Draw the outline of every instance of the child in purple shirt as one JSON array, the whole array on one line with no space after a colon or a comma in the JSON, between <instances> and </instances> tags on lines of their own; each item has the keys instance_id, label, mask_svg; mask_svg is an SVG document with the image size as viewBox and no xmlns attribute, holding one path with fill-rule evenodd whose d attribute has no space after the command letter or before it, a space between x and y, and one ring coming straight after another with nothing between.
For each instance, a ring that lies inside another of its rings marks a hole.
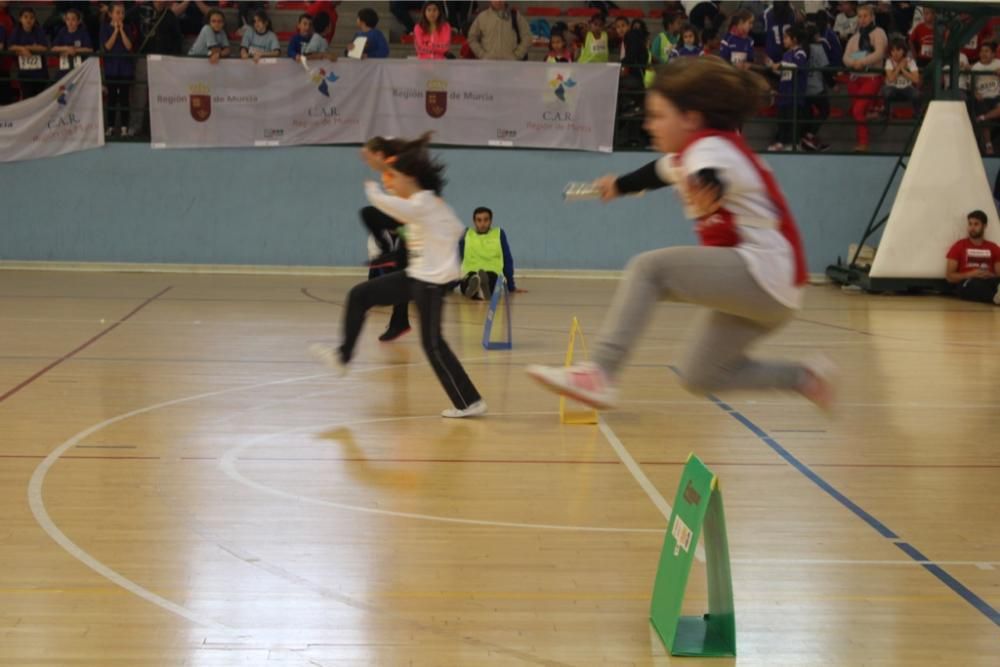
<instances>
[{"instance_id":1,"label":"child in purple shirt","mask_svg":"<svg viewBox=\"0 0 1000 667\"><path fill-rule=\"evenodd\" d=\"M81 24L81 14L76 8L68 8L64 14L65 27L60 30L53 42L51 51L60 55L60 70L64 72L74 68L81 63L80 54L89 54L93 52L93 46L88 31Z\"/></svg>"},{"instance_id":2,"label":"child in purple shirt","mask_svg":"<svg viewBox=\"0 0 1000 667\"><path fill-rule=\"evenodd\" d=\"M784 33L791 26L795 24L795 12L789 1L776 1L764 11L763 18L765 33L765 51L769 60L776 63L782 59L785 50L783 40Z\"/></svg>"},{"instance_id":3,"label":"child in purple shirt","mask_svg":"<svg viewBox=\"0 0 1000 667\"><path fill-rule=\"evenodd\" d=\"M8 41L9 48L17 54L18 74L23 100L34 96L45 90L48 85L48 73L45 62L44 52L48 50L49 44L42 28L38 23L34 9L27 7L22 9L19 15L19 22Z\"/></svg>"},{"instance_id":4,"label":"child in purple shirt","mask_svg":"<svg viewBox=\"0 0 1000 667\"><path fill-rule=\"evenodd\" d=\"M783 44L786 49L780 63L772 63L772 68L779 76L777 102L779 123L776 136L776 142L770 146L769 150L784 150L796 141L797 127L793 124L793 120L801 122L808 118L806 107L806 92L808 56L802 45L805 40L805 33L802 27L793 24L784 31Z\"/></svg>"},{"instance_id":5,"label":"child in purple shirt","mask_svg":"<svg viewBox=\"0 0 1000 667\"><path fill-rule=\"evenodd\" d=\"M754 17L750 10L741 9L734 13L731 20L729 32L721 42L719 56L723 59L742 69L748 69L753 60L754 45L749 33L753 25Z\"/></svg>"},{"instance_id":6,"label":"child in purple shirt","mask_svg":"<svg viewBox=\"0 0 1000 667\"><path fill-rule=\"evenodd\" d=\"M128 136L129 116L129 93L135 73L135 60L127 55L110 55L114 54L130 54L135 50L137 38L133 25L125 23L125 11L123 3L117 2L112 5L108 22L102 24L100 30L100 41L104 58L104 76L108 91L106 114L106 135L112 137L116 110L121 113L121 136Z\"/></svg>"}]
</instances>

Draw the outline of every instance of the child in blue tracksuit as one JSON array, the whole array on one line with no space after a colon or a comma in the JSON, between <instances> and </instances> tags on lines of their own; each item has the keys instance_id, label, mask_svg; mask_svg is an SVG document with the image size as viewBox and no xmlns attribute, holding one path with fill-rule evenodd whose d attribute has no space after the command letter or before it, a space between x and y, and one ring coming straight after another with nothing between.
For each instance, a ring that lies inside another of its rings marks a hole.
<instances>
[{"instance_id":1,"label":"child in blue tracksuit","mask_svg":"<svg viewBox=\"0 0 1000 667\"><path fill-rule=\"evenodd\" d=\"M379 21L377 13L372 8L363 8L357 12L357 22L358 32L355 33L354 38L365 37L366 41L363 54L364 58L388 58L390 51L389 46L384 36L376 27Z\"/></svg>"},{"instance_id":2,"label":"child in blue tracksuit","mask_svg":"<svg viewBox=\"0 0 1000 667\"><path fill-rule=\"evenodd\" d=\"M773 63L772 67L779 75L777 103L779 123L775 143L770 146L768 150L787 150L796 140L796 128L793 124L793 119L801 123L807 119L806 100L806 92L808 56L802 45L805 40L804 30L798 26L791 26L785 32L783 39L786 50L779 63Z\"/></svg>"},{"instance_id":3,"label":"child in blue tracksuit","mask_svg":"<svg viewBox=\"0 0 1000 667\"><path fill-rule=\"evenodd\" d=\"M741 69L748 69L753 62L754 48L753 42L749 35L755 17L749 10L741 9L734 13L731 20L729 32L721 42L719 56L724 60Z\"/></svg>"}]
</instances>

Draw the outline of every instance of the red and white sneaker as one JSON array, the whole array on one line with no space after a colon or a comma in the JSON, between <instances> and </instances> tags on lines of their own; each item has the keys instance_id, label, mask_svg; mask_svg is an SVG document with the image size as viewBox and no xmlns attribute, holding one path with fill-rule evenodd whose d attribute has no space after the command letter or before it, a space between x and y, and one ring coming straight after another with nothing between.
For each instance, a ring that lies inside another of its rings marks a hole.
<instances>
[{"instance_id":1,"label":"red and white sneaker","mask_svg":"<svg viewBox=\"0 0 1000 667\"><path fill-rule=\"evenodd\" d=\"M567 367L556 367L533 365L527 367L526 372L537 381L551 390L597 409L609 409L615 406L617 399L617 391L603 370L591 361Z\"/></svg>"},{"instance_id":2,"label":"red and white sneaker","mask_svg":"<svg viewBox=\"0 0 1000 667\"><path fill-rule=\"evenodd\" d=\"M834 406L836 395L836 382L838 374L838 369L828 357L821 355L802 363L806 372L806 377L799 389L800 394L812 402L825 412L831 412Z\"/></svg>"}]
</instances>

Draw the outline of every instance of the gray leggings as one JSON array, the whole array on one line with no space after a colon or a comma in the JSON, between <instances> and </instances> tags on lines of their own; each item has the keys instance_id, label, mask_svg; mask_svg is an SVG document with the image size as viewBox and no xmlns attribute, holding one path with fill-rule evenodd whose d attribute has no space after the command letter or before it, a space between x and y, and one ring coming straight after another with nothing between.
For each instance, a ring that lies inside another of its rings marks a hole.
<instances>
[{"instance_id":1,"label":"gray leggings","mask_svg":"<svg viewBox=\"0 0 1000 667\"><path fill-rule=\"evenodd\" d=\"M672 247L643 253L630 260L605 321L595 348L594 361L611 377L617 376L629 353L648 322L655 302L665 300L707 306L681 366L682 382L690 391L703 394L720 390L773 388L798 389L806 377L803 365L785 362L753 360L745 354L747 349L758 339L780 328L792 318L795 311L777 301L760 287L750 273L742 257L733 248L713 247Z\"/></svg>"}]
</instances>

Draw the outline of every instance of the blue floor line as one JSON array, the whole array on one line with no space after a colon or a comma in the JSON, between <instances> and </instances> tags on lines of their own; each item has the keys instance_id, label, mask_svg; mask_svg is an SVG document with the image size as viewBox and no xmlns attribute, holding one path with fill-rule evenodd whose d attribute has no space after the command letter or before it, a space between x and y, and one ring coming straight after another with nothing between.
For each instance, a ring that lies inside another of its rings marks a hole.
<instances>
[{"instance_id":1,"label":"blue floor line","mask_svg":"<svg viewBox=\"0 0 1000 667\"><path fill-rule=\"evenodd\" d=\"M1000 627L1000 613L988 603L977 595L940 566L927 562L929 560L915 547L900 539L898 535L884 524L859 506L825 480L818 474L800 461L765 431L744 415L713 395L707 395L711 401L743 425L782 458L794 468L875 530L882 536L890 540L909 557L920 564L928 571L996 625ZM673 366L668 366L671 371L680 376L679 370Z\"/></svg>"}]
</instances>

